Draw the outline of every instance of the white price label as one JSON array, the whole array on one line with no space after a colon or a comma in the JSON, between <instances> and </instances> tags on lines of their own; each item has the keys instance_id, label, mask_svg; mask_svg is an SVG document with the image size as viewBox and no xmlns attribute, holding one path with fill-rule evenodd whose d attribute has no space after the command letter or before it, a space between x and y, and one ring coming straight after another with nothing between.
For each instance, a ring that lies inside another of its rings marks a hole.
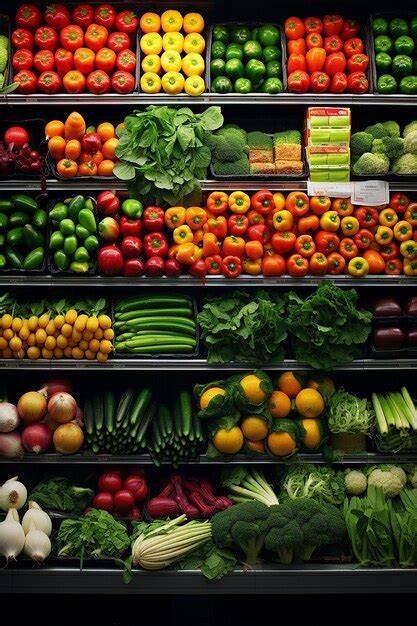
<instances>
[{"instance_id":1,"label":"white price label","mask_svg":"<svg viewBox=\"0 0 417 626\"><path fill-rule=\"evenodd\" d=\"M351 183L323 182L317 182L307 181L307 194L310 196L327 196L341 198L346 198L351 196L352 189L351 188Z\"/></svg>"},{"instance_id":2,"label":"white price label","mask_svg":"<svg viewBox=\"0 0 417 626\"><path fill-rule=\"evenodd\" d=\"M365 181L356 181L352 183L352 203L359 205L377 206L387 204L389 203L389 186L388 182L379 180L367 180Z\"/></svg>"}]
</instances>

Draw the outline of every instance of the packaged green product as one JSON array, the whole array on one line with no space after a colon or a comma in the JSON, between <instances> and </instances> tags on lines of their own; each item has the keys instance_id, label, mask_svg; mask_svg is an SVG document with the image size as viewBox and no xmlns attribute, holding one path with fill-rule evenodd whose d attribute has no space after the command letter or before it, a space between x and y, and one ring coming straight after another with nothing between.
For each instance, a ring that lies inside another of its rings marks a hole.
<instances>
[{"instance_id":1,"label":"packaged green product","mask_svg":"<svg viewBox=\"0 0 417 626\"><path fill-rule=\"evenodd\" d=\"M331 154L327 155L327 161L328 165L349 165L350 161L350 155L348 152L346 153Z\"/></svg>"},{"instance_id":2,"label":"packaged green product","mask_svg":"<svg viewBox=\"0 0 417 626\"><path fill-rule=\"evenodd\" d=\"M350 128L342 129L334 128L329 129L329 134L330 144L350 143Z\"/></svg>"},{"instance_id":3,"label":"packaged green product","mask_svg":"<svg viewBox=\"0 0 417 626\"><path fill-rule=\"evenodd\" d=\"M317 144L330 143L330 131L329 129L325 130L325 129L312 128L311 130L310 141L311 139L311 144Z\"/></svg>"},{"instance_id":4,"label":"packaged green product","mask_svg":"<svg viewBox=\"0 0 417 626\"><path fill-rule=\"evenodd\" d=\"M332 182L349 182L350 178L350 172L349 168L341 168L340 167L333 169L329 170L329 180Z\"/></svg>"},{"instance_id":5,"label":"packaged green product","mask_svg":"<svg viewBox=\"0 0 417 626\"><path fill-rule=\"evenodd\" d=\"M328 169L320 169L310 168L310 180L314 182L328 182L330 179L330 174Z\"/></svg>"},{"instance_id":6,"label":"packaged green product","mask_svg":"<svg viewBox=\"0 0 417 626\"><path fill-rule=\"evenodd\" d=\"M312 128L325 127L329 126L329 117L327 116L311 116L310 118L309 116L310 125Z\"/></svg>"},{"instance_id":7,"label":"packaged green product","mask_svg":"<svg viewBox=\"0 0 417 626\"><path fill-rule=\"evenodd\" d=\"M310 154L309 156L309 160L310 166L320 166L327 165L328 161L328 155L326 154Z\"/></svg>"},{"instance_id":8,"label":"packaged green product","mask_svg":"<svg viewBox=\"0 0 417 626\"><path fill-rule=\"evenodd\" d=\"M348 127L350 126L350 120L349 116L345 115L343 116L329 116L328 121L329 119L329 121L328 125L333 128Z\"/></svg>"}]
</instances>

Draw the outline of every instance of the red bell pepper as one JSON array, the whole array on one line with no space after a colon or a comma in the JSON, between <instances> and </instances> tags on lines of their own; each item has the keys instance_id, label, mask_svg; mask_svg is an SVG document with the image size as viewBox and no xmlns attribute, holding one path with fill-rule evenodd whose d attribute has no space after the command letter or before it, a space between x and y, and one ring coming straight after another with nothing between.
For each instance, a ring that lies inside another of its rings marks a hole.
<instances>
[{"instance_id":1,"label":"red bell pepper","mask_svg":"<svg viewBox=\"0 0 417 626\"><path fill-rule=\"evenodd\" d=\"M245 243L245 253L248 258L252 260L256 260L260 258L264 255L264 248L261 242L256 240L252 240Z\"/></svg>"},{"instance_id":2,"label":"red bell pepper","mask_svg":"<svg viewBox=\"0 0 417 626\"><path fill-rule=\"evenodd\" d=\"M347 59L347 66L349 73L358 72L365 72L368 66L369 62L369 57L366 55L361 53L357 53Z\"/></svg>"},{"instance_id":3,"label":"red bell pepper","mask_svg":"<svg viewBox=\"0 0 417 626\"><path fill-rule=\"evenodd\" d=\"M319 229L320 223L318 215L308 215L308 216L300 218L297 223L297 230L300 235L306 234L310 234L314 232Z\"/></svg>"},{"instance_id":4,"label":"red bell pepper","mask_svg":"<svg viewBox=\"0 0 417 626\"><path fill-rule=\"evenodd\" d=\"M350 259L355 257L358 253L358 248L353 239L349 238L343 238L339 245L339 251L342 256L346 259Z\"/></svg>"},{"instance_id":5,"label":"red bell pepper","mask_svg":"<svg viewBox=\"0 0 417 626\"><path fill-rule=\"evenodd\" d=\"M42 24L43 18L42 14L39 8L32 4L21 4L18 9L15 18L16 23L21 27L29 30L34 31Z\"/></svg>"},{"instance_id":6,"label":"red bell pepper","mask_svg":"<svg viewBox=\"0 0 417 626\"><path fill-rule=\"evenodd\" d=\"M322 48L312 48L307 52L306 56L306 60L308 71L311 74L316 71L322 71L326 61L326 51Z\"/></svg>"},{"instance_id":7,"label":"red bell pepper","mask_svg":"<svg viewBox=\"0 0 417 626\"><path fill-rule=\"evenodd\" d=\"M137 276L141 276L144 274L145 268L144 262L138 258L128 258L124 260L122 274L124 276L134 277Z\"/></svg>"},{"instance_id":8,"label":"red bell pepper","mask_svg":"<svg viewBox=\"0 0 417 626\"><path fill-rule=\"evenodd\" d=\"M368 91L369 83L364 72L354 72L347 77L348 86L348 91L357 94L365 93Z\"/></svg>"},{"instance_id":9,"label":"red bell pepper","mask_svg":"<svg viewBox=\"0 0 417 626\"><path fill-rule=\"evenodd\" d=\"M314 72L311 76L311 91L314 93L324 93L329 90L330 82L330 77L326 73L322 72Z\"/></svg>"},{"instance_id":10,"label":"red bell pepper","mask_svg":"<svg viewBox=\"0 0 417 626\"><path fill-rule=\"evenodd\" d=\"M200 278L204 278L207 274L207 270L204 259L199 259L189 266L188 272L191 276Z\"/></svg>"},{"instance_id":11,"label":"red bell pepper","mask_svg":"<svg viewBox=\"0 0 417 626\"><path fill-rule=\"evenodd\" d=\"M207 271L208 275L220 275L222 272L221 263L222 265L222 257L219 255L215 255L208 257L204 260Z\"/></svg>"},{"instance_id":12,"label":"red bell pepper","mask_svg":"<svg viewBox=\"0 0 417 626\"><path fill-rule=\"evenodd\" d=\"M318 276L326 274L328 267L328 263L327 259L325 255L319 252L315 252L310 258L309 265L310 273L315 276Z\"/></svg>"},{"instance_id":13,"label":"red bell pepper","mask_svg":"<svg viewBox=\"0 0 417 626\"><path fill-rule=\"evenodd\" d=\"M387 260L385 263L385 271L384 269L385 274L390 275L398 275L402 274L403 266L403 262L399 259L390 259L392 260Z\"/></svg>"},{"instance_id":14,"label":"red bell pepper","mask_svg":"<svg viewBox=\"0 0 417 626\"><path fill-rule=\"evenodd\" d=\"M308 91L310 86L310 78L308 74L304 71L296 71L289 74L288 79L288 87L290 92L297 93L304 93Z\"/></svg>"},{"instance_id":15,"label":"red bell pepper","mask_svg":"<svg viewBox=\"0 0 417 626\"><path fill-rule=\"evenodd\" d=\"M62 84L62 80L58 73L53 71L46 71L41 73L38 79L38 86L41 91L48 94L54 94L61 90Z\"/></svg>"},{"instance_id":16,"label":"red bell pepper","mask_svg":"<svg viewBox=\"0 0 417 626\"><path fill-rule=\"evenodd\" d=\"M360 54L364 52L364 47L362 39L358 38L351 38L344 42L343 49L345 55L348 59L355 55L359 53Z\"/></svg>"},{"instance_id":17,"label":"red bell pepper","mask_svg":"<svg viewBox=\"0 0 417 626\"><path fill-rule=\"evenodd\" d=\"M115 21L115 29L122 32L128 33L132 33L136 31L138 27L138 19L133 11L129 10L124 10L117 14Z\"/></svg>"},{"instance_id":18,"label":"red bell pepper","mask_svg":"<svg viewBox=\"0 0 417 626\"><path fill-rule=\"evenodd\" d=\"M287 259L287 270L288 274L292 277L302 277L306 275L309 269L309 263L308 259L298 254L294 254Z\"/></svg>"},{"instance_id":19,"label":"red bell pepper","mask_svg":"<svg viewBox=\"0 0 417 626\"><path fill-rule=\"evenodd\" d=\"M107 42L107 46L112 50L117 53L121 52L123 50L130 48L130 39L128 34L123 32L114 32L109 35Z\"/></svg>"},{"instance_id":20,"label":"red bell pepper","mask_svg":"<svg viewBox=\"0 0 417 626\"><path fill-rule=\"evenodd\" d=\"M291 53L289 56L287 63L287 70L288 74L292 74L294 72L300 71L305 71L307 67L306 63L306 59L304 54L297 54Z\"/></svg>"},{"instance_id":21,"label":"red bell pepper","mask_svg":"<svg viewBox=\"0 0 417 626\"><path fill-rule=\"evenodd\" d=\"M337 250L339 245L340 241L339 237L333 232L321 231L315 234L314 239L317 247L317 251L327 255Z\"/></svg>"},{"instance_id":22,"label":"red bell pepper","mask_svg":"<svg viewBox=\"0 0 417 626\"><path fill-rule=\"evenodd\" d=\"M37 29L35 33L35 42L36 46L40 49L45 49L54 51L58 45L58 36L57 32L53 29L47 26L42 26Z\"/></svg>"},{"instance_id":23,"label":"red bell pepper","mask_svg":"<svg viewBox=\"0 0 417 626\"><path fill-rule=\"evenodd\" d=\"M123 215L120 219L119 223L120 227L120 232L123 237L132 236L137 237L141 235L142 231L142 224L141 220L137 219L131 219Z\"/></svg>"},{"instance_id":24,"label":"red bell pepper","mask_svg":"<svg viewBox=\"0 0 417 626\"><path fill-rule=\"evenodd\" d=\"M379 251L384 260L387 261L399 258L400 254L400 250L399 246L396 242L392 241L392 242L381 247Z\"/></svg>"},{"instance_id":25,"label":"red bell pepper","mask_svg":"<svg viewBox=\"0 0 417 626\"><path fill-rule=\"evenodd\" d=\"M269 242L271 238L271 233L267 226L263 224L251 226L248 229L247 233L250 240L255 240L259 241L263 244Z\"/></svg>"},{"instance_id":26,"label":"red bell pepper","mask_svg":"<svg viewBox=\"0 0 417 626\"><path fill-rule=\"evenodd\" d=\"M297 238L296 237L295 233L288 231L282 232L276 232L272 235L271 242L272 247L275 252L281 254L285 254L293 250Z\"/></svg>"},{"instance_id":27,"label":"red bell pepper","mask_svg":"<svg viewBox=\"0 0 417 626\"><path fill-rule=\"evenodd\" d=\"M336 35L340 35L342 31L344 23L343 18L339 15L325 15L323 21L324 34L327 36Z\"/></svg>"},{"instance_id":28,"label":"red bell pepper","mask_svg":"<svg viewBox=\"0 0 417 626\"><path fill-rule=\"evenodd\" d=\"M259 212L252 209L251 211L250 209L246 215L247 219L248 218L250 226L255 225L261 224L265 224L265 218ZM268 220L271 215L272 217L272 213L271 212L268 216ZM268 225L269 228L273 227Z\"/></svg>"},{"instance_id":29,"label":"red bell pepper","mask_svg":"<svg viewBox=\"0 0 417 626\"><path fill-rule=\"evenodd\" d=\"M159 277L164 274L165 266L164 260L159 256L154 255L147 259L145 266L145 272L146 276L151 277Z\"/></svg>"},{"instance_id":30,"label":"red bell pepper","mask_svg":"<svg viewBox=\"0 0 417 626\"><path fill-rule=\"evenodd\" d=\"M333 275L337 275L342 273L346 266L346 262L343 256L336 252L334 252L327 256L328 266L328 273Z\"/></svg>"},{"instance_id":31,"label":"red bell pepper","mask_svg":"<svg viewBox=\"0 0 417 626\"><path fill-rule=\"evenodd\" d=\"M34 57L32 52L28 49L20 49L15 52L12 59L12 63L13 69L18 72L22 70L29 70L33 67L34 61ZM43 52L48 52L46 51L40 51ZM53 60L53 54L52 57Z\"/></svg>"},{"instance_id":32,"label":"red bell pepper","mask_svg":"<svg viewBox=\"0 0 417 626\"><path fill-rule=\"evenodd\" d=\"M55 3L46 7L44 14L44 19L47 25L56 30L60 31L67 26L71 24L72 20L71 12L63 4Z\"/></svg>"},{"instance_id":33,"label":"red bell pepper","mask_svg":"<svg viewBox=\"0 0 417 626\"><path fill-rule=\"evenodd\" d=\"M311 235L305 234L307 235L302 235L297 238L295 244L295 252L300 255L304 257L309 257L313 255L316 249L316 244L315 244Z\"/></svg>"},{"instance_id":34,"label":"red bell pepper","mask_svg":"<svg viewBox=\"0 0 417 626\"><path fill-rule=\"evenodd\" d=\"M262 260L262 273L265 277L278 276L285 274L286 268L286 264L285 259L280 255L278 254L266 255Z\"/></svg>"},{"instance_id":35,"label":"red bell pepper","mask_svg":"<svg viewBox=\"0 0 417 626\"><path fill-rule=\"evenodd\" d=\"M228 230L231 235L236 235L240 236L244 234L248 230L249 226L249 220L246 215L232 214L228 219Z\"/></svg>"},{"instance_id":36,"label":"red bell pepper","mask_svg":"<svg viewBox=\"0 0 417 626\"><path fill-rule=\"evenodd\" d=\"M336 53L332 53L327 56L324 66L324 71L332 78L336 73L345 71L346 64L346 60L345 56L342 51Z\"/></svg>"},{"instance_id":37,"label":"red bell pepper","mask_svg":"<svg viewBox=\"0 0 417 626\"><path fill-rule=\"evenodd\" d=\"M322 36L318 33L311 33L309 34L308 34L305 41L306 41L306 46L308 50L312 49L313 48L322 48L323 46L323 40Z\"/></svg>"},{"instance_id":38,"label":"red bell pepper","mask_svg":"<svg viewBox=\"0 0 417 626\"><path fill-rule=\"evenodd\" d=\"M356 38L360 32L360 28L361 28L360 24L357 20L351 19L345 19L343 23L342 29L340 35L343 41L345 41L352 38Z\"/></svg>"},{"instance_id":39,"label":"red bell pepper","mask_svg":"<svg viewBox=\"0 0 417 626\"><path fill-rule=\"evenodd\" d=\"M143 222L143 227L145 231L152 232L158 231L162 230L165 224L165 215L163 209L159 207L155 206L148 206L144 211L142 216Z\"/></svg>"},{"instance_id":40,"label":"red bell pepper","mask_svg":"<svg viewBox=\"0 0 417 626\"><path fill-rule=\"evenodd\" d=\"M155 256L162 257L166 257L168 253L168 244L166 238L164 234L160 232L154 232L149 234L144 237L144 249L145 255L149 258Z\"/></svg>"},{"instance_id":41,"label":"red bell pepper","mask_svg":"<svg viewBox=\"0 0 417 626\"><path fill-rule=\"evenodd\" d=\"M221 270L223 275L228 278L235 278L241 274L242 270L242 263L240 258L236 256L229 255L222 259L221 264Z\"/></svg>"},{"instance_id":42,"label":"red bell pepper","mask_svg":"<svg viewBox=\"0 0 417 626\"><path fill-rule=\"evenodd\" d=\"M30 70L22 70L16 74L13 78L13 83L19 83L18 91L23 94L31 94L35 92L37 88L37 78L35 74Z\"/></svg>"},{"instance_id":43,"label":"red bell pepper","mask_svg":"<svg viewBox=\"0 0 417 626\"><path fill-rule=\"evenodd\" d=\"M14 30L11 37L13 48L16 50L24 49L33 50L34 44L34 37L32 33L28 30L23 28L19 28Z\"/></svg>"},{"instance_id":44,"label":"red bell pepper","mask_svg":"<svg viewBox=\"0 0 417 626\"><path fill-rule=\"evenodd\" d=\"M311 16L304 19L305 32L308 34L311 33L321 33L323 30L323 23L321 19L317 17L311 17Z\"/></svg>"},{"instance_id":45,"label":"red bell pepper","mask_svg":"<svg viewBox=\"0 0 417 626\"><path fill-rule=\"evenodd\" d=\"M74 69L73 52L62 48L58 48L55 52L54 57L56 69L60 76L66 76L64 75Z\"/></svg>"},{"instance_id":46,"label":"red bell pepper","mask_svg":"<svg viewBox=\"0 0 417 626\"><path fill-rule=\"evenodd\" d=\"M96 202L97 208L99 212L105 215L112 215L118 212L120 208L120 201L116 194L110 191L102 191L97 197Z\"/></svg>"},{"instance_id":47,"label":"red bell pepper","mask_svg":"<svg viewBox=\"0 0 417 626\"><path fill-rule=\"evenodd\" d=\"M207 222L208 232L215 234L219 240L223 239L227 236L228 230L228 224L226 219L223 215L219 215L213 218L208 218Z\"/></svg>"},{"instance_id":48,"label":"red bell pepper","mask_svg":"<svg viewBox=\"0 0 417 626\"><path fill-rule=\"evenodd\" d=\"M330 92L338 94L338 93L342 93L346 91L348 85L347 78L346 74L342 72L336 72L333 77L331 81L330 88Z\"/></svg>"},{"instance_id":49,"label":"red bell pepper","mask_svg":"<svg viewBox=\"0 0 417 626\"><path fill-rule=\"evenodd\" d=\"M297 54L305 55L306 53L306 48L305 39L303 38L298 38L300 39L293 40L289 40L287 44L289 56L293 54Z\"/></svg>"},{"instance_id":50,"label":"red bell pepper","mask_svg":"<svg viewBox=\"0 0 417 626\"><path fill-rule=\"evenodd\" d=\"M354 215L358 220L361 227L371 228L377 225L379 220L379 215L377 210L373 208L369 207L361 207L354 210Z\"/></svg>"},{"instance_id":51,"label":"red bell pepper","mask_svg":"<svg viewBox=\"0 0 417 626\"><path fill-rule=\"evenodd\" d=\"M94 9L91 5L87 4L78 4L73 11L73 23L85 29L94 22Z\"/></svg>"},{"instance_id":52,"label":"red bell pepper","mask_svg":"<svg viewBox=\"0 0 417 626\"><path fill-rule=\"evenodd\" d=\"M274 197L272 193L268 190L263 189L255 193L251 198L251 204L252 208L258 212L263 215L267 215L275 208Z\"/></svg>"},{"instance_id":53,"label":"red bell pepper","mask_svg":"<svg viewBox=\"0 0 417 626\"><path fill-rule=\"evenodd\" d=\"M354 241L358 248L362 250L369 248L371 244L374 240L374 234L369 230L362 228L354 236Z\"/></svg>"},{"instance_id":54,"label":"red bell pepper","mask_svg":"<svg viewBox=\"0 0 417 626\"><path fill-rule=\"evenodd\" d=\"M302 20L297 17L291 16L285 20L284 27L285 34L288 41L293 40L297 40L305 35L305 26Z\"/></svg>"},{"instance_id":55,"label":"red bell pepper","mask_svg":"<svg viewBox=\"0 0 417 626\"><path fill-rule=\"evenodd\" d=\"M98 268L101 274L106 275L116 275L120 273L123 267L123 256L120 249L115 245L110 245L100 248L97 257Z\"/></svg>"},{"instance_id":56,"label":"red bell pepper","mask_svg":"<svg viewBox=\"0 0 417 626\"><path fill-rule=\"evenodd\" d=\"M219 191L215 191L210 194L207 199L206 204L208 211L213 215L220 215L226 212L228 208L228 196L226 193Z\"/></svg>"},{"instance_id":57,"label":"red bell pepper","mask_svg":"<svg viewBox=\"0 0 417 626\"><path fill-rule=\"evenodd\" d=\"M410 203L410 198L406 195L402 193L395 193L391 195L389 204L390 208L394 209L396 213L401 214L405 213Z\"/></svg>"},{"instance_id":58,"label":"red bell pepper","mask_svg":"<svg viewBox=\"0 0 417 626\"><path fill-rule=\"evenodd\" d=\"M338 52L342 51L343 47L343 43L340 37L336 35L331 35L333 36L329 36L324 39L324 48L327 54L335 53Z\"/></svg>"},{"instance_id":59,"label":"red bell pepper","mask_svg":"<svg viewBox=\"0 0 417 626\"><path fill-rule=\"evenodd\" d=\"M108 4L103 4L95 8L94 18L94 22L98 24L106 27L109 31L113 29L114 24L116 17L116 11L114 7Z\"/></svg>"},{"instance_id":60,"label":"red bell pepper","mask_svg":"<svg viewBox=\"0 0 417 626\"><path fill-rule=\"evenodd\" d=\"M36 70L40 73L47 71L53 71L55 67L55 62L54 53L50 50L40 50L34 55L33 59L33 63Z\"/></svg>"}]
</instances>

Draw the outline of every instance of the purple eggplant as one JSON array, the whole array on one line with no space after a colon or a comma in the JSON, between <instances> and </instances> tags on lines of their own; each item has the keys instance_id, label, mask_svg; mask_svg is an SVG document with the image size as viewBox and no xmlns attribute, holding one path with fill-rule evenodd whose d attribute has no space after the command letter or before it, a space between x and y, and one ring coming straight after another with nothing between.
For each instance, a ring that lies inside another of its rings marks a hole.
<instances>
[{"instance_id":1,"label":"purple eggplant","mask_svg":"<svg viewBox=\"0 0 417 626\"><path fill-rule=\"evenodd\" d=\"M374 345L377 349L382 350L397 350L403 347L406 339L406 334L404 330L398 327L392 327L390 328L380 328L374 329L372 336Z\"/></svg>"},{"instance_id":2,"label":"purple eggplant","mask_svg":"<svg viewBox=\"0 0 417 626\"><path fill-rule=\"evenodd\" d=\"M411 317L417 317L417 296L416 296L409 298L406 304L406 314Z\"/></svg>"},{"instance_id":3,"label":"purple eggplant","mask_svg":"<svg viewBox=\"0 0 417 626\"><path fill-rule=\"evenodd\" d=\"M396 317L402 315L402 311L400 306L398 302L393 298L383 298L378 300L377 300L372 303L372 312L375 317Z\"/></svg>"}]
</instances>

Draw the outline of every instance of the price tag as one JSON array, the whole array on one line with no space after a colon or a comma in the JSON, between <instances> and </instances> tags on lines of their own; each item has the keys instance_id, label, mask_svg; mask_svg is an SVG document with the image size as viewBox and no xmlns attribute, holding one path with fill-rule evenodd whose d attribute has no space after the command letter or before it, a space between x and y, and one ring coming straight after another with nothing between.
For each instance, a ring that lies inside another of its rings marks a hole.
<instances>
[{"instance_id":1,"label":"price tag","mask_svg":"<svg viewBox=\"0 0 417 626\"><path fill-rule=\"evenodd\" d=\"M323 182L317 182L307 181L307 194L310 196L316 195L317 196L327 196L340 198L344 198L351 197L352 190L351 187L351 183Z\"/></svg>"},{"instance_id":2,"label":"price tag","mask_svg":"<svg viewBox=\"0 0 417 626\"><path fill-rule=\"evenodd\" d=\"M389 186L388 182L379 180L368 180L364 181L356 181L352 183L353 191L351 200L353 204L372 206L377 206L389 203Z\"/></svg>"}]
</instances>

